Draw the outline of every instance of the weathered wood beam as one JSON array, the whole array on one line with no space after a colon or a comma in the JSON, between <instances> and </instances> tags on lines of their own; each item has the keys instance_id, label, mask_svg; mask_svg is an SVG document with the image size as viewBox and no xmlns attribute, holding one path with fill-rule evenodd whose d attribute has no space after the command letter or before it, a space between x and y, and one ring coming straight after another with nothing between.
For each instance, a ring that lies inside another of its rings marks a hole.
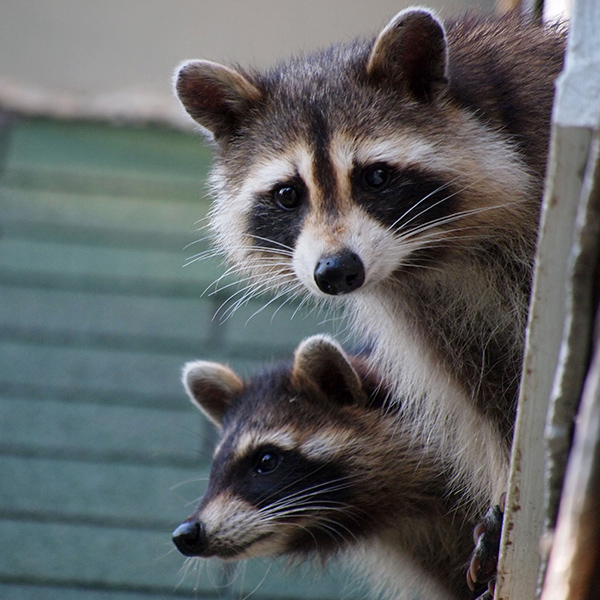
<instances>
[{"instance_id":1,"label":"weathered wood beam","mask_svg":"<svg viewBox=\"0 0 600 600\"><path fill-rule=\"evenodd\" d=\"M538 573L544 569L540 544L545 516L543 497L548 497L548 507L552 502L545 479L547 473L554 472L553 479L561 482L564 460L569 447L572 417L581 389L589 347L591 295L589 291L594 275L584 268L590 261L588 248L581 254L581 235L596 223L584 220L586 211L590 220L589 202L598 146L598 115L600 107L600 38L597 34L600 23L600 4L595 0L579 0L574 7L565 68L559 79L554 110L551 149L543 207L535 277L527 337L523 379L517 418L502 542L496 598L516 600L535 598L538 591ZM550 398L555 398L547 431L550 435L547 451L544 441ZM553 456L553 466L546 470L547 452ZM553 420L560 412L561 418Z\"/></svg>"}]
</instances>

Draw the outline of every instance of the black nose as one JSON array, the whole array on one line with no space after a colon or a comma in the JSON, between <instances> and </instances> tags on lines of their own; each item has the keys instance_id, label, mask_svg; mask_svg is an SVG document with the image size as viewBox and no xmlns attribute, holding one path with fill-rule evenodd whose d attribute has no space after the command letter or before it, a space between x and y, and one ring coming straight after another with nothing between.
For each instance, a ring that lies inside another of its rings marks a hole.
<instances>
[{"instance_id":1,"label":"black nose","mask_svg":"<svg viewBox=\"0 0 600 600\"><path fill-rule=\"evenodd\" d=\"M326 294L335 295L345 294L353 291L362 286L365 280L365 271L364 266L359 256L352 252L346 252L346 253L324 258L319 261L315 269L314 276L315 281L319 289Z\"/></svg>"},{"instance_id":2,"label":"black nose","mask_svg":"<svg viewBox=\"0 0 600 600\"><path fill-rule=\"evenodd\" d=\"M182 523L173 533L173 542L181 553L186 556L201 556L206 547L206 540L205 529L203 525L196 521L190 521Z\"/></svg>"}]
</instances>

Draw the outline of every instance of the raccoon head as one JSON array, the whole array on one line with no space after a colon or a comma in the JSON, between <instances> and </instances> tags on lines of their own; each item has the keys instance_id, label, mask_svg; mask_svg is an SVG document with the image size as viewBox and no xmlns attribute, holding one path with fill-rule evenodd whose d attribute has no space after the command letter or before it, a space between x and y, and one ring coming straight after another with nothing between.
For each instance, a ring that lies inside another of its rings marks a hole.
<instances>
[{"instance_id":1,"label":"raccoon head","mask_svg":"<svg viewBox=\"0 0 600 600\"><path fill-rule=\"evenodd\" d=\"M303 289L323 299L373 289L406 272L431 274L430 263L443 251L478 244L477 236L488 239L487 210L514 205L528 184L528 177L511 145L449 97L449 48L444 27L431 12L419 8L400 11L372 42L339 46L280 65L264 74L233 69L207 61L190 61L181 66L175 81L176 92L188 112L216 143L216 158L212 181L217 199L213 207L211 223L219 246L239 269L245 270L258 291L268 284L270 288ZM493 230L514 229L515 216L496 211Z\"/></svg>"},{"instance_id":2,"label":"raccoon head","mask_svg":"<svg viewBox=\"0 0 600 600\"><path fill-rule=\"evenodd\" d=\"M338 344L325 336L315 336L302 343L297 350L292 365L287 364L244 382L229 367L209 362L194 362L185 366L183 378L184 385L192 401L220 430L221 438L216 449L207 491L194 512L173 534L174 543L184 555L236 559L265 555L325 553L349 543L367 530L363 513L354 509L357 481L349 469L348 448L357 443L355 427L367 427L361 417L370 401L364 384L347 356Z\"/></svg>"}]
</instances>

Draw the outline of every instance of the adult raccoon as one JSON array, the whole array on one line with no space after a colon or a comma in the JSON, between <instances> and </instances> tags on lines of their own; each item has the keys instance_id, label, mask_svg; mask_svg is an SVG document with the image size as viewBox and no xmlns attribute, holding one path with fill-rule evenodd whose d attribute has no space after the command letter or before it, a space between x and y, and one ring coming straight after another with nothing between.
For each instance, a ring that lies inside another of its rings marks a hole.
<instances>
[{"instance_id":1,"label":"adult raccoon","mask_svg":"<svg viewBox=\"0 0 600 600\"><path fill-rule=\"evenodd\" d=\"M390 407L388 391L362 358L347 355L337 343L321 335L302 341L292 361L286 361L243 382L228 366L200 361L185 365L183 381L190 398L221 431L206 493L192 515L174 531L174 542L183 555L231 560L268 555L283 555L302 558L314 555L322 559L340 554L370 574L373 585L388 599L431 598L472 598L463 575L472 546L471 533L473 525L464 514L461 499L451 492L445 461L414 437L410 423L404 423Z\"/></svg>"},{"instance_id":2,"label":"adult raccoon","mask_svg":"<svg viewBox=\"0 0 600 600\"><path fill-rule=\"evenodd\" d=\"M278 65L263 73L194 60L181 66L176 79L176 91L186 109L214 141L216 149L212 183L216 198L210 218L217 245L256 292L266 288L303 294L345 307L351 324L373 347L373 359L401 401L398 418L411 421L415 431L439 455L451 460L453 487L474 516L483 513L505 488L520 374L541 194L546 161L554 78L562 66L564 36L560 28L540 26L511 15L502 18L441 21L427 9L414 8L401 11L374 39L341 45Z\"/></svg>"}]
</instances>

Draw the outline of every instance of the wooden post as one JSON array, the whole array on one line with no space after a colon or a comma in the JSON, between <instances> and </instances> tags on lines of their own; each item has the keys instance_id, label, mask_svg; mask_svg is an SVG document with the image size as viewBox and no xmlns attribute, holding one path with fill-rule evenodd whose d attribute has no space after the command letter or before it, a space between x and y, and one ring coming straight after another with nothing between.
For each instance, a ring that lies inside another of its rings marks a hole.
<instances>
[{"instance_id":1,"label":"wooden post","mask_svg":"<svg viewBox=\"0 0 600 600\"><path fill-rule=\"evenodd\" d=\"M496 594L496 599L531 600L538 592L538 575L543 565L540 544L545 516L543 497L549 497L546 476L546 453L543 439L550 399L554 396L553 413L564 412L562 421L551 421L548 430L552 445L563 453L568 449L570 414L565 405L576 406L585 370L579 369L579 376L564 368L585 354L586 332L577 336L577 329L581 324L581 305L573 300L582 297L572 283L581 231L586 227L577 221L578 215L586 212L584 205L589 195L585 190L586 173L594 172L598 141L598 115L600 106L600 4L595 0L578 0L574 7L565 68L558 82L553 117L552 139L547 180L542 211L541 228L527 337L523 377L516 424ZM590 316L585 314L584 320L589 331ZM589 289L591 273L584 280ZM554 470L564 458L558 458Z\"/></svg>"}]
</instances>

